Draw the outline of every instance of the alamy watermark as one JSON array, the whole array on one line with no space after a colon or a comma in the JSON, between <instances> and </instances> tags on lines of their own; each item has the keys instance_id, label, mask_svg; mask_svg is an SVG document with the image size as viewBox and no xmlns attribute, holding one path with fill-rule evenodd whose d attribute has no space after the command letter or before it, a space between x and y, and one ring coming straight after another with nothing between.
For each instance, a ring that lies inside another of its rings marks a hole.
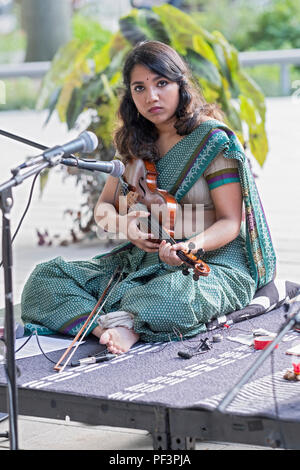
<instances>
[{"instance_id":1,"label":"alamy watermark","mask_svg":"<svg viewBox=\"0 0 300 470\"><path fill-rule=\"evenodd\" d=\"M203 232L204 230L204 204L190 204L178 205L176 209L176 217L173 221L174 214L166 205L152 204L149 211L146 206L137 203L127 207L127 196L120 196L119 201L119 214L123 214L125 217L118 217L118 230L117 227L117 218L111 215L106 209L105 205L99 205L96 210L95 215L96 221L98 218L98 224L97 237L100 239L108 238L118 240L126 239L130 230L132 240L133 238L148 238L148 233L151 233L155 239L167 239L171 236L174 240L181 240ZM135 231L136 237L130 226L130 215L136 212L145 212L149 214L148 216L144 215L137 217L137 223L139 226L139 230Z\"/></svg>"},{"instance_id":2,"label":"alamy watermark","mask_svg":"<svg viewBox=\"0 0 300 470\"><path fill-rule=\"evenodd\" d=\"M6 104L6 86L4 81L0 80L0 105L2 104Z\"/></svg>"}]
</instances>

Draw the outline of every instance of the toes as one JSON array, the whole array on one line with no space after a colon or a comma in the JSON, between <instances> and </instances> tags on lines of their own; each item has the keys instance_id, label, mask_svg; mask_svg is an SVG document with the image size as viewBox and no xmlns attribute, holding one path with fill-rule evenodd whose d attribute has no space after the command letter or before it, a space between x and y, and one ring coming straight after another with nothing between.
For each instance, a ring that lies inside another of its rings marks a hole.
<instances>
[{"instance_id":1,"label":"toes","mask_svg":"<svg viewBox=\"0 0 300 470\"><path fill-rule=\"evenodd\" d=\"M110 336L108 331L107 331L103 333L102 334L99 341L102 344L107 344L112 343L110 339Z\"/></svg>"},{"instance_id":2,"label":"toes","mask_svg":"<svg viewBox=\"0 0 300 470\"><path fill-rule=\"evenodd\" d=\"M107 347L108 349L111 353L119 355L120 354L124 353L124 349L123 351L121 348L114 344L111 345Z\"/></svg>"},{"instance_id":3,"label":"toes","mask_svg":"<svg viewBox=\"0 0 300 470\"><path fill-rule=\"evenodd\" d=\"M124 351L119 348L115 346L113 346L109 348L109 351L114 354L122 354Z\"/></svg>"},{"instance_id":4,"label":"toes","mask_svg":"<svg viewBox=\"0 0 300 470\"><path fill-rule=\"evenodd\" d=\"M114 354L119 354L122 352L118 346L116 346L109 332L107 331L101 335L100 341L99 339L100 344L105 344L108 351Z\"/></svg>"},{"instance_id":5,"label":"toes","mask_svg":"<svg viewBox=\"0 0 300 470\"><path fill-rule=\"evenodd\" d=\"M122 354L128 351L132 345L138 340L138 337L132 335L132 331L122 327L118 328L109 329L103 332L99 340L100 344L104 344L109 352L116 354Z\"/></svg>"}]
</instances>

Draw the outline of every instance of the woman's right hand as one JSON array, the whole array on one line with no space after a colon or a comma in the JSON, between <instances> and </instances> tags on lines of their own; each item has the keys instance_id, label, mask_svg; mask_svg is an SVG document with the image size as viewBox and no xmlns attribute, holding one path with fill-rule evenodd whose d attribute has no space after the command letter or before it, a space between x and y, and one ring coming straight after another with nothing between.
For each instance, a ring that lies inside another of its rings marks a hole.
<instances>
[{"instance_id":1,"label":"woman's right hand","mask_svg":"<svg viewBox=\"0 0 300 470\"><path fill-rule=\"evenodd\" d=\"M144 211L133 211L123 215L119 215L119 231L123 233L127 238L131 242L136 246L144 251L149 252L158 252L159 247L160 243L152 240L155 238L153 234L150 234L142 231L139 227L140 222L139 219L141 217L148 217L151 213Z\"/></svg>"}]
</instances>

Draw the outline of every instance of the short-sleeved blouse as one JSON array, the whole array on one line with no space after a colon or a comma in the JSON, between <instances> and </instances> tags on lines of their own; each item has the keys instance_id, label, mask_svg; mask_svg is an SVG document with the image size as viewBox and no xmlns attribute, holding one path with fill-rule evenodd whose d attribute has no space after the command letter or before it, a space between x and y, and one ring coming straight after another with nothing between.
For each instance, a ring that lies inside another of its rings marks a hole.
<instances>
[{"instance_id":1,"label":"short-sleeved blouse","mask_svg":"<svg viewBox=\"0 0 300 470\"><path fill-rule=\"evenodd\" d=\"M181 204L204 204L204 210L211 210L215 208L211 197L210 191L222 185L234 182L239 182L238 167L238 162L234 159L228 159L223 156L223 152L220 152L213 160L202 175L182 199Z\"/></svg>"}]
</instances>

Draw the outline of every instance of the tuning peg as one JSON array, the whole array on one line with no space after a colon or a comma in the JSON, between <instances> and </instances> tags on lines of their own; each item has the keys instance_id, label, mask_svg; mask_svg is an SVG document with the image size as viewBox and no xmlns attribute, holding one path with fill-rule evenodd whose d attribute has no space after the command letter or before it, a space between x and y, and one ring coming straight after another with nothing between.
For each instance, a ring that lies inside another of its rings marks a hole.
<instances>
[{"instance_id":1,"label":"tuning peg","mask_svg":"<svg viewBox=\"0 0 300 470\"><path fill-rule=\"evenodd\" d=\"M197 252L196 254L197 258L202 258L205 253L205 250L202 248L200 248Z\"/></svg>"},{"instance_id":2,"label":"tuning peg","mask_svg":"<svg viewBox=\"0 0 300 470\"><path fill-rule=\"evenodd\" d=\"M194 281L198 281L199 279L199 274L198 274L194 272L193 277Z\"/></svg>"},{"instance_id":3,"label":"tuning peg","mask_svg":"<svg viewBox=\"0 0 300 470\"><path fill-rule=\"evenodd\" d=\"M194 248L195 250L195 244L193 242L189 242L188 247L189 251L188 249L188 253L189 255Z\"/></svg>"},{"instance_id":4,"label":"tuning peg","mask_svg":"<svg viewBox=\"0 0 300 470\"><path fill-rule=\"evenodd\" d=\"M185 267L183 267L182 270L182 274L186 276L189 275L189 268Z\"/></svg>"},{"instance_id":5,"label":"tuning peg","mask_svg":"<svg viewBox=\"0 0 300 470\"><path fill-rule=\"evenodd\" d=\"M203 263L201 262L202 263L197 263L197 269L201 270L202 271L206 270L205 269L205 267Z\"/></svg>"}]
</instances>

